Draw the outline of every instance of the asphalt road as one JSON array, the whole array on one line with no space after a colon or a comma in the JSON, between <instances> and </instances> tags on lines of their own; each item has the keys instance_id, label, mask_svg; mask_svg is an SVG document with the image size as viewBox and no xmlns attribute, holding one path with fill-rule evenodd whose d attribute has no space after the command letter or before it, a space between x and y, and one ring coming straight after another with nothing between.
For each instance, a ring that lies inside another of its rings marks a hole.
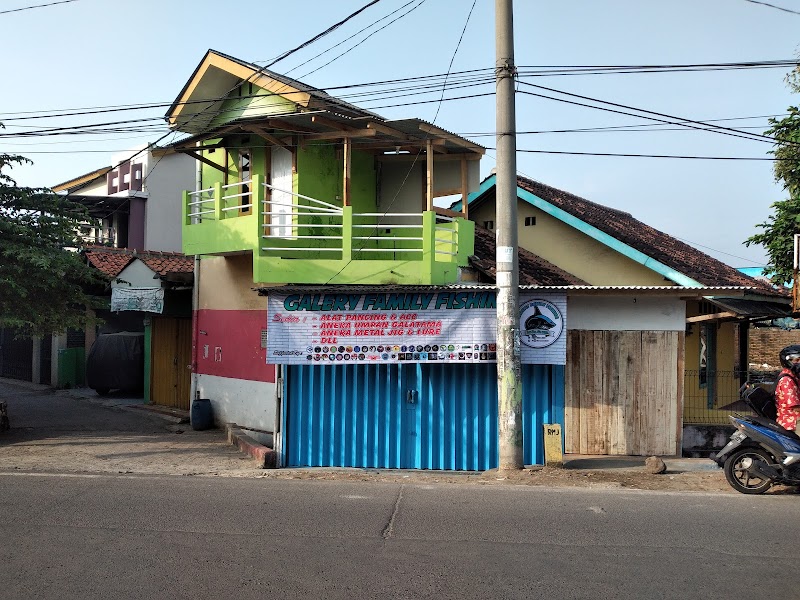
<instances>
[{"instance_id":1,"label":"asphalt road","mask_svg":"<svg viewBox=\"0 0 800 600\"><path fill-rule=\"evenodd\" d=\"M0 595L4 600L64 598L473 598L710 599L795 597L800 506L795 496L750 497L726 494L676 493L561 488L396 484L158 476L0 473Z\"/></svg>"}]
</instances>

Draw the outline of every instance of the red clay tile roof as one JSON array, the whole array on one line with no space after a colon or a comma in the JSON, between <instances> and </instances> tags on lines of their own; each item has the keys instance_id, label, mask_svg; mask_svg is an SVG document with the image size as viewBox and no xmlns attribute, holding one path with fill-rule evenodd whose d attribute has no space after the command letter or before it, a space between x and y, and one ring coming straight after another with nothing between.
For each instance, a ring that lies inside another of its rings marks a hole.
<instances>
[{"instance_id":1,"label":"red clay tile roof","mask_svg":"<svg viewBox=\"0 0 800 600\"><path fill-rule=\"evenodd\" d=\"M172 252L139 252L135 255L152 270L160 275L164 276L173 273L192 273L194 268L194 257Z\"/></svg>"},{"instance_id":2,"label":"red clay tile roof","mask_svg":"<svg viewBox=\"0 0 800 600\"><path fill-rule=\"evenodd\" d=\"M586 282L570 274L535 254L520 247L518 252L519 270L519 285L528 285L557 286L568 285L587 285ZM470 261L473 267L496 280L496 237L495 232L476 225L475 230L475 255Z\"/></svg>"},{"instance_id":3,"label":"red clay tile roof","mask_svg":"<svg viewBox=\"0 0 800 600\"><path fill-rule=\"evenodd\" d=\"M768 284L748 276L687 244L676 239L634 218L631 214L595 203L575 195L518 175L518 186L633 248L705 286L747 286L772 295L786 295Z\"/></svg>"},{"instance_id":4,"label":"red clay tile roof","mask_svg":"<svg viewBox=\"0 0 800 600\"><path fill-rule=\"evenodd\" d=\"M84 249L84 254L90 263L111 278L116 277L133 260L138 258L150 269L162 276L175 273L192 273L194 266L194 257L174 252L139 251L123 248L113 248L97 246L92 246Z\"/></svg>"},{"instance_id":5,"label":"red clay tile roof","mask_svg":"<svg viewBox=\"0 0 800 600\"><path fill-rule=\"evenodd\" d=\"M125 249L121 249L97 246L84 248L83 253L89 263L110 278L117 277L122 270L128 265L133 258L132 252Z\"/></svg>"}]
</instances>

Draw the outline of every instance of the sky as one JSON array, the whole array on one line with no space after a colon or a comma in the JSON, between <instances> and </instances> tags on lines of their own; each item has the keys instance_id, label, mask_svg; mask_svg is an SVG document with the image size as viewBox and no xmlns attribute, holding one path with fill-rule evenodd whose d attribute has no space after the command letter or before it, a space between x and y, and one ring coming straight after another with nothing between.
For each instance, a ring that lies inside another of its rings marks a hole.
<instances>
[{"instance_id":1,"label":"sky","mask_svg":"<svg viewBox=\"0 0 800 600\"><path fill-rule=\"evenodd\" d=\"M140 0L132 4L108 0L73 0L25 10L15 10L56 0L0 0L0 124L0 151L23 155L35 162L10 172L21 186L50 186L112 163L113 154L156 140L169 131L162 119L99 128L104 131L83 135L29 135L44 129L163 117L167 107L41 118L71 109L172 102L209 48L261 65L320 33L364 5L369 0L306 0L302 3L249 0L228 4L207 0ZM515 61L520 71L518 90L586 103L578 98L532 88L529 84L697 121L728 119L717 124L759 134L768 128L767 116L780 116L800 100L784 84L789 67L714 71L571 75L533 75L543 67L708 64L796 59L800 40L800 15L748 0L673 0L666 2L631 0L514 0ZM657 124L650 120L518 93L516 99L518 150L517 163L519 173L590 200L631 213L636 218L690 244L735 267L757 267L766 261L762 247L742 245L770 215L770 204L787 196L773 176L769 142ZM321 89L449 72L494 67L494 0L471 0L381 0L332 33L271 67ZM363 94L372 88L340 88L329 92L390 119L420 117L491 148L495 145L494 85L488 76L484 84L446 90L443 97L480 96L439 102L441 87L421 95L375 98ZM760 160L712 160L552 154L546 152L570 152L755 158ZM796 0L769 0L772 5L800 11ZM490 149L482 162L483 177L496 165Z\"/></svg>"}]
</instances>

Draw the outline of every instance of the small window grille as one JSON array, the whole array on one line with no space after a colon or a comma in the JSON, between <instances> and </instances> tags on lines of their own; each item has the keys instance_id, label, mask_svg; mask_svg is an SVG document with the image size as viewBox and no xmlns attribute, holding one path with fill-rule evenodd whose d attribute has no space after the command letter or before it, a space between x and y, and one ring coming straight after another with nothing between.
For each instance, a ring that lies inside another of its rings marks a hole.
<instances>
[{"instance_id":1,"label":"small window grille","mask_svg":"<svg viewBox=\"0 0 800 600\"><path fill-rule=\"evenodd\" d=\"M484 221L483 224L484 228L492 230L493 228L494 230L494 221L492 220L487 220L489 221Z\"/></svg>"},{"instance_id":2,"label":"small window grille","mask_svg":"<svg viewBox=\"0 0 800 600\"><path fill-rule=\"evenodd\" d=\"M529 216L524 218L524 225L527 226L535 226L536 224L536 217L534 216Z\"/></svg>"}]
</instances>

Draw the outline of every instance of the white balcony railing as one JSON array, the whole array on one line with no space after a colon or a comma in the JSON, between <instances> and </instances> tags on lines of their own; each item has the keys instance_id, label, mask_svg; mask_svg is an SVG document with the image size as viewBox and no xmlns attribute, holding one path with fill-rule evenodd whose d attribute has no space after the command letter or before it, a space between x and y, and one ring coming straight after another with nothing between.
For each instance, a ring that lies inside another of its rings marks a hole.
<instances>
[{"instance_id":1,"label":"white balcony railing","mask_svg":"<svg viewBox=\"0 0 800 600\"><path fill-rule=\"evenodd\" d=\"M437 261L452 262L458 254L458 224L456 218L439 214L426 227L424 213L354 213L350 207L343 207L261 182L257 176L252 180L207 188L186 194L186 218L189 226L212 220L225 221L231 218L254 214L253 208L260 205L259 218L259 250L268 255L278 255L288 252L299 259L303 253L322 253L329 258L344 253L358 260L400 259L413 260L420 258L425 251L426 236L432 238L432 247Z\"/></svg>"}]
</instances>

